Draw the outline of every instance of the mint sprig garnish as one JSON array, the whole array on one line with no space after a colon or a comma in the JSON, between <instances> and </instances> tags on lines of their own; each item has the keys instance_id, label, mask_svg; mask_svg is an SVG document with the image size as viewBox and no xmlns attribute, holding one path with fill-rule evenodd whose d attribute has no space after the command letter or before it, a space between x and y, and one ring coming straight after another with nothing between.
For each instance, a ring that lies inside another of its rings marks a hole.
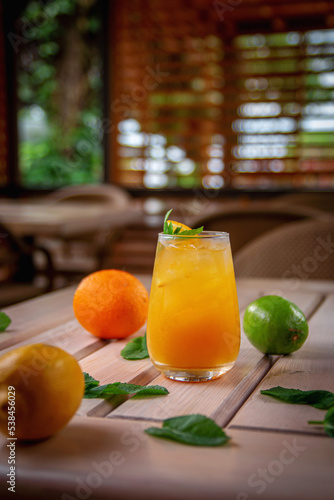
<instances>
[{"instance_id":1,"label":"mint sprig garnish","mask_svg":"<svg viewBox=\"0 0 334 500\"><path fill-rule=\"evenodd\" d=\"M319 390L304 391L297 389L289 388L285 388L279 386L266 390L261 390L261 394L268 395L287 403L294 404L302 404L312 406L319 409L328 409L332 406L334 406L334 393L330 392L331 391Z\"/></svg>"},{"instance_id":2,"label":"mint sprig garnish","mask_svg":"<svg viewBox=\"0 0 334 500\"><path fill-rule=\"evenodd\" d=\"M200 228L195 229L183 230L181 225L175 228L174 230L173 225L171 222L168 223L169 216L173 209L170 209L166 214L164 219L163 232L165 234L184 236L196 235L200 234L203 230L205 226L201 226Z\"/></svg>"},{"instance_id":3,"label":"mint sprig garnish","mask_svg":"<svg viewBox=\"0 0 334 500\"><path fill-rule=\"evenodd\" d=\"M151 427L145 430L146 433L152 436L169 439L190 445L201 446L219 446L224 444L230 439L220 427L211 419L203 415L196 414L195 414L171 418L164 420L162 428Z\"/></svg>"},{"instance_id":4,"label":"mint sprig garnish","mask_svg":"<svg viewBox=\"0 0 334 500\"><path fill-rule=\"evenodd\" d=\"M100 398L107 399L114 395L130 395L147 396L166 395L170 392L164 387L156 385L154 386L143 386L134 384L118 382L102 385L98 385L101 383L87 373L84 373L85 387L84 398L89 399Z\"/></svg>"},{"instance_id":5,"label":"mint sprig garnish","mask_svg":"<svg viewBox=\"0 0 334 500\"><path fill-rule=\"evenodd\" d=\"M0 332L1 332L5 331L10 324L11 322L11 320L7 314L3 312L0 312Z\"/></svg>"},{"instance_id":6,"label":"mint sprig garnish","mask_svg":"<svg viewBox=\"0 0 334 500\"><path fill-rule=\"evenodd\" d=\"M149 357L146 340L146 332L145 335L141 337L137 337L132 340L122 349L121 354L124 359L131 360L135 360L144 359Z\"/></svg>"}]
</instances>

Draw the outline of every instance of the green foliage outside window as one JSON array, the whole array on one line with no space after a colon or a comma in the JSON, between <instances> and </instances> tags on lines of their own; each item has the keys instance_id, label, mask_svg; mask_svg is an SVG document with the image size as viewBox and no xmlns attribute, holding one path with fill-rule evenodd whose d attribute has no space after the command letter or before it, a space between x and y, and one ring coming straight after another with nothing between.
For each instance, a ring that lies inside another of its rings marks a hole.
<instances>
[{"instance_id":1,"label":"green foliage outside window","mask_svg":"<svg viewBox=\"0 0 334 500\"><path fill-rule=\"evenodd\" d=\"M20 17L18 24L21 40L18 57L18 87L19 109L18 117L19 137L19 161L22 184L28 187L55 187L67 184L91 183L101 181L103 176L103 160L102 135L100 118L102 114L102 81L101 72L102 60L98 43L98 35L101 23L96 0L50 0L46 3L30 1Z\"/></svg>"}]
</instances>

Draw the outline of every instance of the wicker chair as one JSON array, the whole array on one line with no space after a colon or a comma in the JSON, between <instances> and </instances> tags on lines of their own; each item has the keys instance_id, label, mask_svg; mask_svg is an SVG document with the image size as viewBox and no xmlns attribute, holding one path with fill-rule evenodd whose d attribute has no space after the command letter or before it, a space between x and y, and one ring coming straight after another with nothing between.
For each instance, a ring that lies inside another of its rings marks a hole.
<instances>
[{"instance_id":1,"label":"wicker chair","mask_svg":"<svg viewBox=\"0 0 334 500\"><path fill-rule=\"evenodd\" d=\"M110 256L113 252L114 243L120 238L121 230L111 228L107 225L90 232L85 231L81 234L74 237L69 236L65 239L59 240L44 238L39 241L52 253L58 281L62 284L70 282L75 282L80 279L85 275L96 270L104 267L106 258ZM48 195L43 198L43 203L58 204L62 204L98 206L107 206L111 211L114 209L125 209L131 204L131 196L123 189L117 186L109 184L100 184L96 185L86 184L87 185L72 186L61 188Z\"/></svg>"},{"instance_id":2,"label":"wicker chair","mask_svg":"<svg viewBox=\"0 0 334 500\"><path fill-rule=\"evenodd\" d=\"M334 280L334 218L329 215L327 219L316 219L287 224L281 227L269 231L247 245L236 254L234 260L236 277L248 277L281 278L291 280L323 279Z\"/></svg>"},{"instance_id":3,"label":"wicker chair","mask_svg":"<svg viewBox=\"0 0 334 500\"><path fill-rule=\"evenodd\" d=\"M53 286L54 270L52 260L50 254L45 248L35 245L29 245L20 239L16 238L4 225L0 223L0 308L6 307L12 304L29 299L51 290Z\"/></svg>"},{"instance_id":4,"label":"wicker chair","mask_svg":"<svg viewBox=\"0 0 334 500\"><path fill-rule=\"evenodd\" d=\"M304 208L308 207L324 211L330 213L334 214L334 192L304 192L300 193L296 193L286 194L273 199L272 204L274 206L279 207L283 206L288 207L296 207Z\"/></svg>"},{"instance_id":5,"label":"wicker chair","mask_svg":"<svg viewBox=\"0 0 334 500\"><path fill-rule=\"evenodd\" d=\"M192 222L192 227L199 227L203 225L205 230L211 230L224 231L230 234L232 250L234 254L246 244L267 231L279 226L290 222L306 220L317 216L321 217L322 213L316 210L312 209L294 207L290 208L280 207L272 207L269 203L263 204L254 204L247 207L233 208L227 208L224 210L196 220Z\"/></svg>"},{"instance_id":6,"label":"wicker chair","mask_svg":"<svg viewBox=\"0 0 334 500\"><path fill-rule=\"evenodd\" d=\"M91 184L86 184L84 185L72 186L61 188L44 197L44 202L57 203L57 204L62 203L99 204L110 205L119 208L125 208L129 205L131 198L127 191L117 186L109 184L99 184L95 185Z\"/></svg>"}]
</instances>

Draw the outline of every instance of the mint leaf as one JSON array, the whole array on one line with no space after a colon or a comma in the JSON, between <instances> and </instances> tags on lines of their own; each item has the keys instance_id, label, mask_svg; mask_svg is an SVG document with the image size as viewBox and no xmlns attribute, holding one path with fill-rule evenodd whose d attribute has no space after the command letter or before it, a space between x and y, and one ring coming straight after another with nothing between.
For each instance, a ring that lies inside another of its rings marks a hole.
<instances>
[{"instance_id":1,"label":"mint leaf","mask_svg":"<svg viewBox=\"0 0 334 500\"><path fill-rule=\"evenodd\" d=\"M5 331L10 324L11 323L11 319L8 317L6 313L2 312L0 312L0 332L1 332Z\"/></svg>"},{"instance_id":2,"label":"mint leaf","mask_svg":"<svg viewBox=\"0 0 334 500\"><path fill-rule=\"evenodd\" d=\"M95 387L99 386L99 381L98 381L88 374L89 373L84 372L85 389L85 393L84 398L86 394L86 391L88 394L90 390Z\"/></svg>"},{"instance_id":3,"label":"mint leaf","mask_svg":"<svg viewBox=\"0 0 334 500\"><path fill-rule=\"evenodd\" d=\"M261 390L261 394L268 395L276 398L282 401L293 404L303 404L312 406L319 409L328 409L334 405L334 393L328 391L322 390L318 390L304 391L296 389L289 388L285 388L279 386L266 390Z\"/></svg>"},{"instance_id":4,"label":"mint leaf","mask_svg":"<svg viewBox=\"0 0 334 500\"><path fill-rule=\"evenodd\" d=\"M141 337L136 338L131 341L122 349L121 354L124 359L131 360L137 360L144 359L149 357L146 340L146 332L145 335Z\"/></svg>"},{"instance_id":5,"label":"mint leaf","mask_svg":"<svg viewBox=\"0 0 334 500\"><path fill-rule=\"evenodd\" d=\"M156 385L154 386L144 386L133 384L117 382L113 383L91 388L85 393L84 397L89 399L96 398L108 398L114 395L129 395L134 394L142 396L165 395L169 393L167 389L164 387Z\"/></svg>"},{"instance_id":6,"label":"mint leaf","mask_svg":"<svg viewBox=\"0 0 334 500\"><path fill-rule=\"evenodd\" d=\"M169 226L171 226L172 228L171 222L168 226L167 220L168 221L169 216L173 209L170 209L166 214L164 220L163 233L166 234L174 234L169 232Z\"/></svg>"},{"instance_id":7,"label":"mint leaf","mask_svg":"<svg viewBox=\"0 0 334 500\"><path fill-rule=\"evenodd\" d=\"M173 225L171 221L168 225L167 223L167 226L168 234L171 234L172 236L173 232Z\"/></svg>"},{"instance_id":8,"label":"mint leaf","mask_svg":"<svg viewBox=\"0 0 334 500\"><path fill-rule=\"evenodd\" d=\"M186 444L198 446L219 446L225 443L230 439L218 425L208 417L198 414L184 416L171 418L164 420L162 428L151 427L145 430L146 433L153 436L174 440Z\"/></svg>"},{"instance_id":9,"label":"mint leaf","mask_svg":"<svg viewBox=\"0 0 334 500\"><path fill-rule=\"evenodd\" d=\"M203 231L204 227L203 225L202 227L195 229L188 230L184 230L179 232L178 235L182 236L185 235L189 236L190 235L195 235L199 234ZM176 234L175 231L174 234Z\"/></svg>"},{"instance_id":10,"label":"mint leaf","mask_svg":"<svg viewBox=\"0 0 334 500\"><path fill-rule=\"evenodd\" d=\"M325 416L324 423L324 429L327 434L331 437L334 437L334 407L333 407L329 409Z\"/></svg>"},{"instance_id":11,"label":"mint leaf","mask_svg":"<svg viewBox=\"0 0 334 500\"><path fill-rule=\"evenodd\" d=\"M308 423L312 425L323 425L325 431L330 437L334 437L334 407L333 405L328 411L325 416L325 419L322 421L309 421Z\"/></svg>"},{"instance_id":12,"label":"mint leaf","mask_svg":"<svg viewBox=\"0 0 334 500\"><path fill-rule=\"evenodd\" d=\"M88 399L99 398L108 398L114 395L129 395L134 394L142 396L166 395L170 392L164 387L156 385L154 386L143 386L134 384L117 382L104 385L99 385L99 382L88 374L84 372L85 384L85 389L84 398Z\"/></svg>"}]
</instances>

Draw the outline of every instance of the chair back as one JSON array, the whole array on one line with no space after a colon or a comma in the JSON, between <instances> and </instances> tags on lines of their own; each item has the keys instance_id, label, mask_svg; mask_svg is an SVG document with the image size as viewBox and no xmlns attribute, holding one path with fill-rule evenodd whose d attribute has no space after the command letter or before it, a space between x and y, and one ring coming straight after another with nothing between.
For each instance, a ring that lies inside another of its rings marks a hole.
<instances>
[{"instance_id":1,"label":"chair back","mask_svg":"<svg viewBox=\"0 0 334 500\"><path fill-rule=\"evenodd\" d=\"M272 204L273 206L298 207L307 207L312 208L334 214L334 192L304 192L302 193L293 193L279 196L273 199Z\"/></svg>"},{"instance_id":2,"label":"chair back","mask_svg":"<svg viewBox=\"0 0 334 500\"><path fill-rule=\"evenodd\" d=\"M334 280L334 218L329 216L325 219L313 219L300 222L290 223L267 232L241 249L235 256L234 260L235 272L237 277L281 278L295 281L311 279L316 280L322 279Z\"/></svg>"},{"instance_id":3,"label":"chair back","mask_svg":"<svg viewBox=\"0 0 334 500\"><path fill-rule=\"evenodd\" d=\"M203 225L205 230L214 230L226 232L230 234L231 246L233 253L241 249L245 244L258 237L262 234L274 228L290 222L306 220L316 216L321 216L321 212L312 209L276 207L272 207L269 203L264 204L256 204L245 207L235 208L227 208L224 210L196 220L192 222L193 227L199 227Z\"/></svg>"},{"instance_id":4,"label":"chair back","mask_svg":"<svg viewBox=\"0 0 334 500\"><path fill-rule=\"evenodd\" d=\"M109 184L94 185L86 184L84 185L72 186L60 188L44 198L46 200L52 203L69 203L99 204L108 205L120 208L125 208L129 205L131 198L127 191L117 186Z\"/></svg>"}]
</instances>

